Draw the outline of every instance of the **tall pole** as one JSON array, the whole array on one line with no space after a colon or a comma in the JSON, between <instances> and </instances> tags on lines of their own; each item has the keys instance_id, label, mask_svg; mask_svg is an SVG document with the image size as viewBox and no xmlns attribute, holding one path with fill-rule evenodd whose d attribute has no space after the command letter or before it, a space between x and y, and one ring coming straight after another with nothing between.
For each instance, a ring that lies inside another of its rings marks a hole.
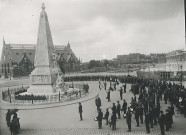
<instances>
[{"instance_id":1,"label":"tall pole","mask_svg":"<svg viewBox=\"0 0 186 135\"><path fill-rule=\"evenodd\" d=\"M185 23L185 38L186 36L186 0L184 0L184 11Z\"/></svg>"}]
</instances>

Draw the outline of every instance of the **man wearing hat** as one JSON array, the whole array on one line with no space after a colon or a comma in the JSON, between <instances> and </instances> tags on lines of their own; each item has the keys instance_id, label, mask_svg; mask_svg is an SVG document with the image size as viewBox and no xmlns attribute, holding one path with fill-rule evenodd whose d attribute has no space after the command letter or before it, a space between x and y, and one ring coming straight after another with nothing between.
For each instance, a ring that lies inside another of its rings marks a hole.
<instances>
[{"instance_id":1,"label":"man wearing hat","mask_svg":"<svg viewBox=\"0 0 186 135\"><path fill-rule=\"evenodd\" d=\"M101 100L98 95L95 100L95 103L97 107L97 111L99 111L101 104Z\"/></svg>"},{"instance_id":2,"label":"man wearing hat","mask_svg":"<svg viewBox=\"0 0 186 135\"><path fill-rule=\"evenodd\" d=\"M125 115L126 113L127 107L127 103L125 99L123 101L122 110L124 113Z\"/></svg>"},{"instance_id":3,"label":"man wearing hat","mask_svg":"<svg viewBox=\"0 0 186 135\"><path fill-rule=\"evenodd\" d=\"M102 109L99 109L97 118L98 122L98 128L101 129L102 127L102 122L103 114L101 110Z\"/></svg>"},{"instance_id":4,"label":"man wearing hat","mask_svg":"<svg viewBox=\"0 0 186 135\"><path fill-rule=\"evenodd\" d=\"M81 122L83 120L82 115L82 111L83 113L81 102L79 102L79 108L80 120Z\"/></svg>"},{"instance_id":5,"label":"man wearing hat","mask_svg":"<svg viewBox=\"0 0 186 135\"><path fill-rule=\"evenodd\" d=\"M130 109L130 108L129 106L126 114L126 120L128 127L128 131L126 132L131 132L131 119L132 115Z\"/></svg>"},{"instance_id":6,"label":"man wearing hat","mask_svg":"<svg viewBox=\"0 0 186 135\"><path fill-rule=\"evenodd\" d=\"M159 122L161 133L161 135L164 135L165 133L164 127L165 121L165 115L164 115L162 110L160 111Z\"/></svg>"},{"instance_id":7,"label":"man wearing hat","mask_svg":"<svg viewBox=\"0 0 186 135\"><path fill-rule=\"evenodd\" d=\"M118 100L117 102L117 109L118 119L120 119L120 114L121 106Z\"/></svg>"},{"instance_id":8,"label":"man wearing hat","mask_svg":"<svg viewBox=\"0 0 186 135\"><path fill-rule=\"evenodd\" d=\"M106 109L106 112L104 116L104 117L106 121L106 125L108 125L109 112L107 107Z\"/></svg>"}]
</instances>

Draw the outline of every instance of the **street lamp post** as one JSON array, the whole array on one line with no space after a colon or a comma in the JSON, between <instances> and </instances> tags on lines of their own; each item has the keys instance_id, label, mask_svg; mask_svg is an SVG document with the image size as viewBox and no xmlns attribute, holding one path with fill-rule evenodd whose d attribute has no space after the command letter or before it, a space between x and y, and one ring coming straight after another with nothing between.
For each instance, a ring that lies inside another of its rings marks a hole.
<instances>
[{"instance_id":1,"label":"street lamp post","mask_svg":"<svg viewBox=\"0 0 186 135\"><path fill-rule=\"evenodd\" d=\"M9 66L10 70L9 71L10 75L10 79L11 81L11 77L12 73L10 72L14 72L11 70L13 70L12 65L12 59L10 59Z\"/></svg>"}]
</instances>

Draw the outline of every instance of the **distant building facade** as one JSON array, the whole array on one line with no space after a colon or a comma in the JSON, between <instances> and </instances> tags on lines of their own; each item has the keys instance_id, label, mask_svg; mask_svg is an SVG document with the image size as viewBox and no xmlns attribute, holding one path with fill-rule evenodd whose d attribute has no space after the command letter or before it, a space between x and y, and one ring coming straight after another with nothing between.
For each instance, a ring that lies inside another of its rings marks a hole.
<instances>
[{"instance_id":1,"label":"distant building facade","mask_svg":"<svg viewBox=\"0 0 186 135\"><path fill-rule=\"evenodd\" d=\"M117 55L117 59L114 60L118 60L120 64L135 64L140 62L140 53L131 53L133 54L125 55Z\"/></svg>"},{"instance_id":2,"label":"distant building facade","mask_svg":"<svg viewBox=\"0 0 186 135\"><path fill-rule=\"evenodd\" d=\"M3 38L3 46L1 58L1 66L0 75L6 77L12 76L13 77L18 76L29 75L34 68L35 50L36 45L32 44L6 44ZM58 63L61 70L66 72L75 70L79 67L80 63L80 61L75 55L71 48L69 42L66 46L56 45L54 47L55 51L57 54L59 58Z\"/></svg>"},{"instance_id":3,"label":"distant building facade","mask_svg":"<svg viewBox=\"0 0 186 135\"><path fill-rule=\"evenodd\" d=\"M186 71L186 51L180 50L174 50L176 51L172 51L166 54L166 71L171 71L175 72L182 71Z\"/></svg>"}]
</instances>

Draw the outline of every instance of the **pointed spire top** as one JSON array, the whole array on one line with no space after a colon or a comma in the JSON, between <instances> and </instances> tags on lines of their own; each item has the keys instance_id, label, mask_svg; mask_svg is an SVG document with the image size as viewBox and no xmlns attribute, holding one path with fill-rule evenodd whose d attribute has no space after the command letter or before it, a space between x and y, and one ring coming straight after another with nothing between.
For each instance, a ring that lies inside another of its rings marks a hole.
<instances>
[{"instance_id":1,"label":"pointed spire top","mask_svg":"<svg viewBox=\"0 0 186 135\"><path fill-rule=\"evenodd\" d=\"M3 38L3 45L5 45L4 35Z\"/></svg>"},{"instance_id":2,"label":"pointed spire top","mask_svg":"<svg viewBox=\"0 0 186 135\"><path fill-rule=\"evenodd\" d=\"M42 5L41 9L44 11L45 10L45 6L43 2Z\"/></svg>"},{"instance_id":3,"label":"pointed spire top","mask_svg":"<svg viewBox=\"0 0 186 135\"><path fill-rule=\"evenodd\" d=\"M70 48L70 44L68 39L68 42L67 47Z\"/></svg>"}]
</instances>

